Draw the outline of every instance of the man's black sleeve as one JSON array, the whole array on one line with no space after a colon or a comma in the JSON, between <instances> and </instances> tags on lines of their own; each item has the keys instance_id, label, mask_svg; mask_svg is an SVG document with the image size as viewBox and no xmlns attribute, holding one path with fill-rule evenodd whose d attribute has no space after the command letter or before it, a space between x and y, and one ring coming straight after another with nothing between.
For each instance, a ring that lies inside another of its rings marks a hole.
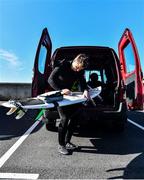
<instances>
[{"instance_id":1,"label":"man's black sleeve","mask_svg":"<svg viewBox=\"0 0 144 180\"><path fill-rule=\"evenodd\" d=\"M59 90L64 88L62 83L61 82L58 77L59 77L59 75L60 67L55 67L51 74L50 75L48 79L48 82L53 89L55 90Z\"/></svg>"},{"instance_id":2,"label":"man's black sleeve","mask_svg":"<svg viewBox=\"0 0 144 180\"><path fill-rule=\"evenodd\" d=\"M84 76L84 73L81 73L79 77L79 80L81 88L82 91L87 90L88 90L87 84Z\"/></svg>"}]
</instances>

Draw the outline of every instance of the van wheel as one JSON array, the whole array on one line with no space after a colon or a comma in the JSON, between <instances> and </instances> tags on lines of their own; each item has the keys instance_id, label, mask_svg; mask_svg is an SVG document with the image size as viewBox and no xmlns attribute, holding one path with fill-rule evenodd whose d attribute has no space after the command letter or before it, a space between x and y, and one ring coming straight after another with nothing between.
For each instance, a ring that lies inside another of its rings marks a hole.
<instances>
[{"instance_id":1,"label":"van wheel","mask_svg":"<svg viewBox=\"0 0 144 180\"><path fill-rule=\"evenodd\" d=\"M47 123L46 124L46 129L49 131L57 131L56 124L56 120L52 119L49 119Z\"/></svg>"},{"instance_id":2,"label":"van wheel","mask_svg":"<svg viewBox=\"0 0 144 180\"><path fill-rule=\"evenodd\" d=\"M121 133L125 130L127 122L127 117L126 113L123 113L120 117L116 117L114 121L113 122L113 126L114 132Z\"/></svg>"}]
</instances>

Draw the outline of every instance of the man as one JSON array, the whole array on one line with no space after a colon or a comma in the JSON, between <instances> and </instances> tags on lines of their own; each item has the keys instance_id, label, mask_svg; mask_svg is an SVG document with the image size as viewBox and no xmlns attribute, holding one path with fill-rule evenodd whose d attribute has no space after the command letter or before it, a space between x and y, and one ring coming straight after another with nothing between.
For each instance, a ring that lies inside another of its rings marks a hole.
<instances>
[{"instance_id":1,"label":"man","mask_svg":"<svg viewBox=\"0 0 144 180\"><path fill-rule=\"evenodd\" d=\"M89 99L89 93L87 89L87 85L84 76L84 68L86 68L88 64L88 57L84 54L80 54L75 57L73 61L69 62L70 61L64 61L59 67L55 67L50 76L48 80L49 83L51 87L55 90L61 90L62 93L66 95L70 94L72 88L76 81L80 81L79 82L83 91L83 96ZM73 132L75 126L77 121L78 114L79 104L68 106L62 107L58 107L57 109L61 119L58 129L58 138L59 144L58 151L62 154L66 155L69 154L68 148L69 149L75 149L76 147L75 145L70 142Z\"/></svg>"}]
</instances>

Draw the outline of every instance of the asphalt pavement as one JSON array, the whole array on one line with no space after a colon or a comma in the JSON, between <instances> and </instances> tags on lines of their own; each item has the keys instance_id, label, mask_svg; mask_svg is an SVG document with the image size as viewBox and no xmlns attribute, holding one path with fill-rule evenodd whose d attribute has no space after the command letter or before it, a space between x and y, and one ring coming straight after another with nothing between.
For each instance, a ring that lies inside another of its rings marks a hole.
<instances>
[{"instance_id":1,"label":"asphalt pavement","mask_svg":"<svg viewBox=\"0 0 144 180\"><path fill-rule=\"evenodd\" d=\"M132 124L129 120L125 131L122 133L118 133L114 132L104 124L85 124L76 130L72 139L73 143L77 144L80 148L70 153L70 155L66 156L59 154L57 150L58 145L57 136L57 131L46 131L45 124L40 121L34 121L37 111L30 111L20 120L16 120L13 115L11 116L5 116L7 109L0 106L0 179L8 178L7 179L74 179L144 179L144 128L144 112L128 112L128 119L136 124Z\"/></svg>"}]
</instances>

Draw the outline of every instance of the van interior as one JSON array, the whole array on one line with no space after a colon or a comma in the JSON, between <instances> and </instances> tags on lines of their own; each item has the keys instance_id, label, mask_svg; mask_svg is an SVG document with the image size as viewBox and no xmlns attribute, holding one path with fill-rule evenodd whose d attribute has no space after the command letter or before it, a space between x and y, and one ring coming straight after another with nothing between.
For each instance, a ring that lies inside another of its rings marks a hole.
<instances>
[{"instance_id":1,"label":"van interior","mask_svg":"<svg viewBox=\"0 0 144 180\"><path fill-rule=\"evenodd\" d=\"M119 91L120 76L118 72L118 66L119 60L118 62L117 56L113 49L107 47L87 46L83 46L77 47L79 46L73 47L63 47L59 48L53 53L52 60L53 67L54 67L61 61L65 59L66 60L73 60L77 55L81 53L85 53L89 58L89 65L85 71L85 75L84 73L87 83L90 79L90 75L93 73L97 73L98 75L98 80L101 81L102 85L102 91L100 95L102 99L102 101L95 99L96 103L96 106L100 107L95 109L98 109L96 110L105 109L112 109L118 107L117 103L119 102L118 99L117 95L117 91ZM90 106L89 108L91 109L95 108Z\"/></svg>"}]
</instances>

